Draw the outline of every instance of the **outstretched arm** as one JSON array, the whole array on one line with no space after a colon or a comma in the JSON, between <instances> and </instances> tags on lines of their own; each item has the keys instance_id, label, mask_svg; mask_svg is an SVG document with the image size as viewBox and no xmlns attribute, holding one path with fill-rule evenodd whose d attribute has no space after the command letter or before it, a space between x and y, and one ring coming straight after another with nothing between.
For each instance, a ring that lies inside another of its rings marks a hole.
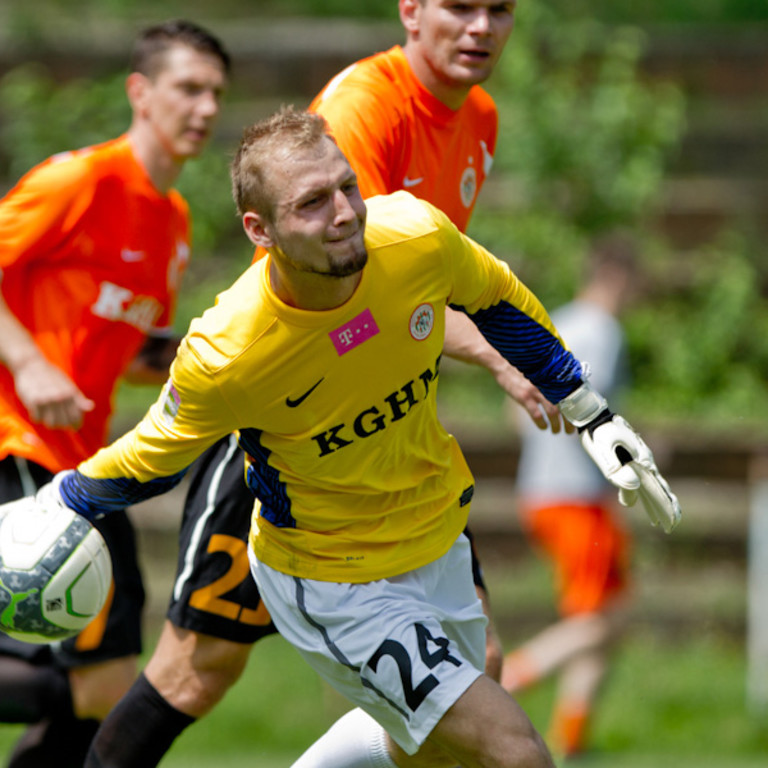
<instances>
[{"instance_id":1,"label":"outstretched arm","mask_svg":"<svg viewBox=\"0 0 768 768\"><path fill-rule=\"evenodd\" d=\"M476 269L457 272L454 284L454 296L467 302L456 301L453 308L466 312L488 342L511 364L515 366L536 385L548 400L557 403L562 416L579 430L584 448L607 479L619 489L619 501L627 507L640 500L653 525L661 525L668 533L678 524L681 513L679 502L658 470L650 449L626 421L609 410L606 399L588 383L589 371L566 347L540 302L516 277L507 266L469 239L459 235L458 255L472 254L475 259L457 263L460 268L468 264Z\"/></svg>"},{"instance_id":2,"label":"outstretched arm","mask_svg":"<svg viewBox=\"0 0 768 768\"><path fill-rule=\"evenodd\" d=\"M565 418L561 419L561 414L557 407L543 396L537 387L487 342L474 323L462 312L447 308L444 351L447 356L464 362L483 366L493 375L496 381L506 394L522 406L539 429L545 430L549 427L553 433L559 433L562 425L566 432L572 432L573 428Z\"/></svg>"}]
</instances>

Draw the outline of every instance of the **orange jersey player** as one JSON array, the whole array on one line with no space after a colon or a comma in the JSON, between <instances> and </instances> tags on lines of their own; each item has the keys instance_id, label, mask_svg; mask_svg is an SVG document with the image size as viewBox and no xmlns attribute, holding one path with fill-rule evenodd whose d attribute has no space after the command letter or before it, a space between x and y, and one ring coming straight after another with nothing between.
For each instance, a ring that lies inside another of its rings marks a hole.
<instances>
[{"instance_id":1,"label":"orange jersey player","mask_svg":"<svg viewBox=\"0 0 768 768\"><path fill-rule=\"evenodd\" d=\"M0 366L0 459L12 455L32 460L56 472L75 465L106 442L115 386L150 336L168 334L179 282L189 257L189 225L187 204L176 191L160 194L136 158L126 135L98 146L56 155L28 173L8 194L0 206L2 294L9 309L25 327L49 362L61 369L94 405L84 415L80 428L60 429L37 423L18 397L11 370Z\"/></svg>"},{"instance_id":2,"label":"orange jersey player","mask_svg":"<svg viewBox=\"0 0 768 768\"><path fill-rule=\"evenodd\" d=\"M627 607L631 600L630 535L613 502L611 488L589 460L575 436L550 436L521 424L521 453L516 480L521 525L536 550L551 562L556 588L559 619L543 628L506 655L501 682L513 695L551 676L557 677L556 694L550 718L549 733L551 748L567 759L591 747L590 731L604 683L612 667L612 659L627 627ZM639 273L637 245L628 233L615 231L594 242L583 284L574 300L552 312L552 320L578 354L595 368L592 383L613 398L626 386L629 377L627 341L619 319L637 293Z\"/></svg>"},{"instance_id":3,"label":"orange jersey player","mask_svg":"<svg viewBox=\"0 0 768 768\"><path fill-rule=\"evenodd\" d=\"M424 86L414 73L401 46L396 47L353 64L332 79L309 107L325 117L338 144L353 162L362 194L366 197L405 189L439 207L462 231L466 230L479 192L491 168L497 139L498 119L496 107L490 95L479 85L473 85L460 108L451 109Z\"/></svg>"},{"instance_id":4,"label":"orange jersey player","mask_svg":"<svg viewBox=\"0 0 768 768\"><path fill-rule=\"evenodd\" d=\"M106 442L117 381L123 376L135 383L163 383L178 340L170 333L179 283L189 256L190 227L187 204L173 187L187 160L202 152L217 117L230 59L214 36L191 22L176 20L149 27L135 41L125 88L133 116L126 134L102 144L56 155L29 171L0 203L0 499L7 501L31 495L56 473L74 466ZM37 646L0 634L0 722L28 723L7 764L7 768L81 767L98 724L134 681L141 647L144 593L132 526L124 509L114 519L95 522L111 551L114 586L101 613L78 635L53 646Z\"/></svg>"}]
</instances>

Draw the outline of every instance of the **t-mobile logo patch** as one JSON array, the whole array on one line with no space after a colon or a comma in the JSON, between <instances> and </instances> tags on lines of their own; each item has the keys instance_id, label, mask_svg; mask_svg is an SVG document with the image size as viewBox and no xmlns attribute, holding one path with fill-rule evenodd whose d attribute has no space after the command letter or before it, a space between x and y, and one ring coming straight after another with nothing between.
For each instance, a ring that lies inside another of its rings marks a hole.
<instances>
[{"instance_id":1,"label":"t-mobile logo patch","mask_svg":"<svg viewBox=\"0 0 768 768\"><path fill-rule=\"evenodd\" d=\"M380 332L370 310L366 309L353 319L329 333L331 339L338 354L343 355Z\"/></svg>"}]
</instances>

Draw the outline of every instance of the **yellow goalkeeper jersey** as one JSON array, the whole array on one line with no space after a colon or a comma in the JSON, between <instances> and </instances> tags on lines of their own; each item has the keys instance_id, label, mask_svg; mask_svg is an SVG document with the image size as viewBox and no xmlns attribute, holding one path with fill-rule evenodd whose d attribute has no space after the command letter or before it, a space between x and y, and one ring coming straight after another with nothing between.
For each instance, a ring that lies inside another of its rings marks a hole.
<instances>
[{"instance_id":1,"label":"yellow goalkeeper jersey","mask_svg":"<svg viewBox=\"0 0 768 768\"><path fill-rule=\"evenodd\" d=\"M557 401L581 384L581 366L565 348L539 302L503 263L462 233L438 209L404 192L369 199L366 238L369 260L355 294L342 306L326 311L308 311L282 304L270 286L267 257L252 265L205 315L193 322L172 367L169 383L141 423L131 432L84 463L64 488L65 499L80 511L114 507L161 490L216 439L235 430L247 455L246 479L256 498L250 542L259 560L278 570L306 578L357 583L399 574L444 555L466 524L473 479L455 439L438 423L436 397L446 304L466 309L494 345L541 386L550 399Z\"/></svg>"}]
</instances>

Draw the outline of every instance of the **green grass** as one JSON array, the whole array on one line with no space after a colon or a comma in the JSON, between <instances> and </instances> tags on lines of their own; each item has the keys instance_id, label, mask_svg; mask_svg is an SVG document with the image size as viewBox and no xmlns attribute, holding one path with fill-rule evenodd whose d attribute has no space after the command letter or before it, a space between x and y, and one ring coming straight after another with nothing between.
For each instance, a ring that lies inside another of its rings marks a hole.
<instances>
[{"instance_id":1,"label":"green grass","mask_svg":"<svg viewBox=\"0 0 768 768\"><path fill-rule=\"evenodd\" d=\"M594 734L595 755L582 763L586 766L658 767L695 765L701 768L743 768L765 764L768 757L768 736L765 726L748 716L745 705L745 663L740 643L710 636L672 641L641 635L634 638L618 653L613 673L607 684L595 721ZM519 696L521 703L541 731L545 731L553 692L551 684Z\"/></svg>"},{"instance_id":2,"label":"green grass","mask_svg":"<svg viewBox=\"0 0 768 768\"><path fill-rule=\"evenodd\" d=\"M744 573L734 565L729 571L712 556L684 563L675 557L675 567L666 567L658 552L659 542L637 540L636 577L636 619L617 655L595 718L593 733L594 752L578 763L578 768L764 768L768 763L768 710L762 720L748 714L746 703L747 666L743 639L722 620L732 610L724 611L719 594L727 595L727 604L744 606ZM282 638L274 636L257 643L243 677L214 712L187 730L176 742L161 768L287 768L349 705L325 685ZM483 540L485 574L493 601L495 618L506 648L512 648L554 617L551 577L546 562L524 551L512 554ZM139 541L149 598L147 648L151 650L169 589L176 546L174 533L153 531ZM546 733L554 692L552 680L519 696L519 700L540 732ZM0 763L21 731L20 726L0 726Z\"/></svg>"},{"instance_id":3,"label":"green grass","mask_svg":"<svg viewBox=\"0 0 768 768\"><path fill-rule=\"evenodd\" d=\"M238 766L287 766L300 754L301 750L323 732L328 722L323 685L312 671L283 638L271 637L256 644L245 676L210 717L186 731L174 746L172 753L162 765L171 768L187 768L194 765Z\"/></svg>"},{"instance_id":4,"label":"green grass","mask_svg":"<svg viewBox=\"0 0 768 768\"><path fill-rule=\"evenodd\" d=\"M698 633L690 639L671 639L646 630L634 635L617 656L614 672L607 684L594 730L595 753L577 765L589 768L759 768L768 762L768 724L749 717L745 709L745 661L741 643L732 639ZM194 768L212 766L219 768L276 768L287 765L347 707L336 694L327 690L286 642L276 636L257 644L243 679L235 686L215 712L180 736L162 768ZM519 699L539 729L545 731L553 691L551 683L521 695ZM0 726L0 754L6 754L20 727Z\"/></svg>"},{"instance_id":5,"label":"green grass","mask_svg":"<svg viewBox=\"0 0 768 768\"><path fill-rule=\"evenodd\" d=\"M307 745L323 732L332 718L331 710L338 714L344 710L333 709L327 693L314 673L282 637L272 636L257 644L245 675L211 715L187 730L175 743L172 751L162 763L163 768L192 768L212 766L219 768L239 768L243 766L266 768L289 765ZM11 746L21 731L21 726L0 725L0 757L9 754Z\"/></svg>"}]
</instances>

